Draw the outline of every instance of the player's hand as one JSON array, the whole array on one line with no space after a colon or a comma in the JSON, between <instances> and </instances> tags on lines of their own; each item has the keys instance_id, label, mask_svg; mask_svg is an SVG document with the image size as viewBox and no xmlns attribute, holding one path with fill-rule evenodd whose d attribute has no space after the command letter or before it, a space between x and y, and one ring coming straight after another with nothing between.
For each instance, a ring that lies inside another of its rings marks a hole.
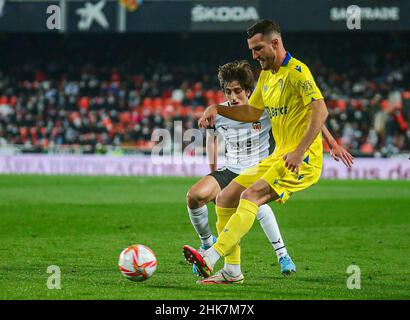
<instances>
[{"instance_id":1,"label":"player's hand","mask_svg":"<svg viewBox=\"0 0 410 320\"><path fill-rule=\"evenodd\" d=\"M304 153L297 150L294 151L289 153L288 153L283 156L283 160L285 161L285 167L293 172L295 172L297 175L299 172L300 166L302 162L304 154Z\"/></svg>"},{"instance_id":2,"label":"player's hand","mask_svg":"<svg viewBox=\"0 0 410 320\"><path fill-rule=\"evenodd\" d=\"M217 113L217 105L212 105L208 107L207 107L204 112L200 119L198 120L198 124L199 128L203 128L212 127L215 125L215 120Z\"/></svg>"},{"instance_id":3,"label":"player's hand","mask_svg":"<svg viewBox=\"0 0 410 320\"><path fill-rule=\"evenodd\" d=\"M346 149L335 142L331 147L330 152L331 155L333 159L337 161L342 160L343 164L348 168L352 167L353 163L353 157Z\"/></svg>"}]
</instances>

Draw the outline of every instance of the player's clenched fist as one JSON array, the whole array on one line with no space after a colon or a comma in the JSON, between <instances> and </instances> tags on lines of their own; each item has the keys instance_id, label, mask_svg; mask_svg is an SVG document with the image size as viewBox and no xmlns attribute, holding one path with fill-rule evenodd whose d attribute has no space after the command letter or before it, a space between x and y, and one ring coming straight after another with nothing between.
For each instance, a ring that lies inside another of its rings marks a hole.
<instances>
[{"instance_id":1,"label":"player's clenched fist","mask_svg":"<svg viewBox=\"0 0 410 320\"><path fill-rule=\"evenodd\" d=\"M213 127L215 124L215 120L217 113L217 105L212 105L207 108L206 109L201 117L198 122L198 126L201 128Z\"/></svg>"}]
</instances>

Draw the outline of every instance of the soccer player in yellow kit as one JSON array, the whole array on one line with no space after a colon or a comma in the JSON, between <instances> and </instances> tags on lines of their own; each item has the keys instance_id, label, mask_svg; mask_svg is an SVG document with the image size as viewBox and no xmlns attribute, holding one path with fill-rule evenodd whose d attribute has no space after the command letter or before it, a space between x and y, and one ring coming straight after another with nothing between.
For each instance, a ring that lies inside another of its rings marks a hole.
<instances>
[{"instance_id":1,"label":"soccer player in yellow kit","mask_svg":"<svg viewBox=\"0 0 410 320\"><path fill-rule=\"evenodd\" d=\"M199 127L214 126L216 114L241 122L253 122L258 120L265 109L268 113L272 126L272 131L276 146L272 154L253 167L247 169L230 183L216 198L216 211L218 218L223 217L226 223L216 242L212 247L201 254L191 247L186 245L183 250L186 259L195 265L200 273L205 279L198 281L202 283L219 283L228 278L233 282L243 282L243 274L231 275L224 273L223 269L211 276L214 266L219 259L239 251L239 242L253 225L259 206L272 201L285 203L294 192L303 190L316 183L321 175L323 152L321 130L328 115L327 107L308 67L285 50L282 42L280 29L277 23L267 20L261 20L247 30L248 44L254 59L260 63L262 70L255 89L247 105L229 107L218 105L208 107L199 121Z\"/></svg>"}]
</instances>

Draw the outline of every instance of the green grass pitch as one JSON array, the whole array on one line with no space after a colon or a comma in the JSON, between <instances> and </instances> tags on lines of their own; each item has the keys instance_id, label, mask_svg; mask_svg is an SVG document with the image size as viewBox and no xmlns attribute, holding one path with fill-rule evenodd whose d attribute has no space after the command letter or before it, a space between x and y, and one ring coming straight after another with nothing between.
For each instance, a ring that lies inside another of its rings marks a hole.
<instances>
[{"instance_id":1,"label":"green grass pitch","mask_svg":"<svg viewBox=\"0 0 410 320\"><path fill-rule=\"evenodd\" d=\"M198 179L192 178L14 176L4 174L0 179L0 299L313 299L410 299L410 181L336 181L322 180L317 185L296 194L284 205L272 204L289 252L297 265L297 273L289 278L282 277L271 246L257 222L242 241L242 267L246 279L244 285L228 286L199 286L183 258L181 248L185 243L198 247L198 240L190 224L185 205L185 196L189 186ZM116 266L120 250L134 243L144 244L153 249L158 259L158 268L153 277L144 283L134 283L122 277ZM349 265L358 265L361 271L361 290L349 290L345 284L349 276L346 272ZM52 264L61 268L61 290L47 289L47 268ZM210 223L215 231L215 217L213 205L209 205Z\"/></svg>"}]
</instances>

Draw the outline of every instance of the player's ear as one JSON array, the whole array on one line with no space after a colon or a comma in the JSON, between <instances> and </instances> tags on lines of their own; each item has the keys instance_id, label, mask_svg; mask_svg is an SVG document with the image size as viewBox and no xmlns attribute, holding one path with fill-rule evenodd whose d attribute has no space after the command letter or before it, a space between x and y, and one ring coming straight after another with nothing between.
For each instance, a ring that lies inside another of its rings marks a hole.
<instances>
[{"instance_id":1,"label":"player's ear","mask_svg":"<svg viewBox=\"0 0 410 320\"><path fill-rule=\"evenodd\" d=\"M278 48L279 44L279 38L275 37L272 37L271 42L271 44L273 48L274 49Z\"/></svg>"}]
</instances>

